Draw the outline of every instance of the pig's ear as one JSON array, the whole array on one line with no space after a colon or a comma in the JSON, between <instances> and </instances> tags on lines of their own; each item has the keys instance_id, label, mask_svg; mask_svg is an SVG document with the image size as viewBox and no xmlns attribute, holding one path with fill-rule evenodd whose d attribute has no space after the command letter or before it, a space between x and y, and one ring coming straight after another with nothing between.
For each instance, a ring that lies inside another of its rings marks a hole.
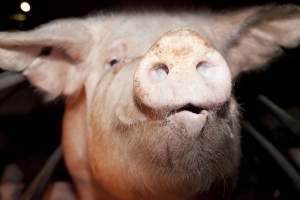
<instances>
[{"instance_id":1,"label":"pig's ear","mask_svg":"<svg viewBox=\"0 0 300 200\"><path fill-rule=\"evenodd\" d=\"M259 8L258 7L245 11L248 16L243 19L239 24L232 38L224 51L231 69L233 76L234 77L244 71L254 70L266 65L269 61L283 53L283 49L296 47L300 42L300 6L292 5L270 5Z\"/></svg>"},{"instance_id":2,"label":"pig's ear","mask_svg":"<svg viewBox=\"0 0 300 200\"><path fill-rule=\"evenodd\" d=\"M62 20L47 24L31 31L21 32L6 32L0 33L0 68L7 70L21 72L28 77L32 84L46 92L52 97L55 97L62 94L69 95L77 91L82 85L85 75L86 70L82 64L88 53L91 46L91 42L92 38L90 33L81 21L73 20Z\"/></svg>"}]
</instances>

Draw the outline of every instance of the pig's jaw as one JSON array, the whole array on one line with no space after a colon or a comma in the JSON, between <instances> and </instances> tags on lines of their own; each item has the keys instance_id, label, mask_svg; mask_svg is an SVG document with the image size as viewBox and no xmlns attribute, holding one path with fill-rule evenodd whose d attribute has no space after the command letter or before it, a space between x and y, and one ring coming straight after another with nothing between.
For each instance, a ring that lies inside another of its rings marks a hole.
<instances>
[{"instance_id":1,"label":"pig's jaw","mask_svg":"<svg viewBox=\"0 0 300 200\"><path fill-rule=\"evenodd\" d=\"M171 115L167 115L165 118L158 120L143 118L143 120L130 125L126 124L118 125L118 129L125 130L128 137L124 143L130 144L124 150L129 158L130 163L126 164L129 169L124 169L119 171L130 171L132 174L125 178L136 183L134 190L140 190L139 185L143 185L160 194L168 195L172 193L176 196L180 197L181 195L188 196L201 192L208 191L212 185L217 182L226 182L238 165L238 154L239 145L238 140L237 113L236 106L234 101L230 101L227 108L217 112L203 110L198 114L192 113L188 111L181 111Z\"/></svg>"},{"instance_id":2,"label":"pig's jaw","mask_svg":"<svg viewBox=\"0 0 300 200\"><path fill-rule=\"evenodd\" d=\"M237 139L236 131L232 124L236 124L238 119L236 115L237 111L236 110L232 111L232 107L236 107L234 101L231 100L220 109L214 110L202 110L199 114L190 112L185 110L167 115L163 118L157 119L156 120L144 118L144 120L130 125L127 130L130 136L135 137L136 145L137 146L146 142L141 148L149 146L148 150L150 150L148 155L152 155L163 162L175 160L179 158L183 158L192 149L198 145L204 150L198 149L200 154L195 154L195 157L207 150L214 151L217 149L222 142L232 142ZM169 154L167 159L165 154ZM173 158L171 158L171 154L173 154ZM206 146L209 149L205 149Z\"/></svg>"}]
</instances>

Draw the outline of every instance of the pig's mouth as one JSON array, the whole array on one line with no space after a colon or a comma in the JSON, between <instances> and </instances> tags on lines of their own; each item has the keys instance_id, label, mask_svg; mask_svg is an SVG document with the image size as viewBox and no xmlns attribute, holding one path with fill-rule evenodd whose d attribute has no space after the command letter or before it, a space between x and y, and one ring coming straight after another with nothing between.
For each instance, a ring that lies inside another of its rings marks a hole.
<instances>
[{"instance_id":1,"label":"pig's mouth","mask_svg":"<svg viewBox=\"0 0 300 200\"><path fill-rule=\"evenodd\" d=\"M166 113L165 117L168 118L180 115L184 115L183 114L187 117L189 116L193 118L197 116L199 116L203 114L204 113L208 113L212 110L211 109L200 106L195 105L191 103L187 103L187 104L180 106L178 106L178 108L171 110L170 111Z\"/></svg>"},{"instance_id":2,"label":"pig's mouth","mask_svg":"<svg viewBox=\"0 0 300 200\"><path fill-rule=\"evenodd\" d=\"M219 115L219 114L226 113L227 109L228 110L230 102L230 100L226 101L217 105L209 105L207 106L195 105L191 103L188 103L182 106L178 106L177 108L172 110L168 112L166 116L169 117L183 112L188 113L191 115L199 115L205 113L215 113Z\"/></svg>"},{"instance_id":3,"label":"pig's mouth","mask_svg":"<svg viewBox=\"0 0 300 200\"><path fill-rule=\"evenodd\" d=\"M184 127L185 131L182 132L184 135L189 136L197 137L202 131L207 122L208 117L213 115L217 117L222 117L222 112L224 116L227 112L229 107L229 102L226 102L219 105L213 105L207 106L195 105L191 103L188 103L184 105L180 106L179 106L175 109L169 111L165 119L171 123L171 126Z\"/></svg>"},{"instance_id":4,"label":"pig's mouth","mask_svg":"<svg viewBox=\"0 0 300 200\"><path fill-rule=\"evenodd\" d=\"M175 114L181 112L185 111L190 112L196 114L200 114L203 109L204 111L204 108L197 106L194 105L189 103L190 104L187 104L181 107L180 108L170 112L169 115Z\"/></svg>"}]
</instances>

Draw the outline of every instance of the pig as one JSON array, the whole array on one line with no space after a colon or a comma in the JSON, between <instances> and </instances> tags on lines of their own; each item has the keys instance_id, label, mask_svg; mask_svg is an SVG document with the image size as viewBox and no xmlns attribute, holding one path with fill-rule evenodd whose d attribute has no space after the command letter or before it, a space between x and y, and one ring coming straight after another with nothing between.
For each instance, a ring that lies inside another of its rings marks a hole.
<instances>
[{"instance_id":1,"label":"pig","mask_svg":"<svg viewBox=\"0 0 300 200\"><path fill-rule=\"evenodd\" d=\"M295 5L273 5L268 5L220 11L210 11L203 8L175 13L163 11L122 11L114 13L103 13L82 18L64 19L54 21L27 32L4 32L0 34L0 67L5 70L16 71L25 75L31 83L45 93L49 100L62 96L67 96L62 133L62 139L65 162L77 188L79 199L131 200L168 199L178 200L193 199L223 199L234 185L239 166L240 152L239 107L233 95L232 89L239 74L248 71L261 69L273 59L282 54L284 48L295 48L300 42L300 7Z\"/></svg>"}]
</instances>

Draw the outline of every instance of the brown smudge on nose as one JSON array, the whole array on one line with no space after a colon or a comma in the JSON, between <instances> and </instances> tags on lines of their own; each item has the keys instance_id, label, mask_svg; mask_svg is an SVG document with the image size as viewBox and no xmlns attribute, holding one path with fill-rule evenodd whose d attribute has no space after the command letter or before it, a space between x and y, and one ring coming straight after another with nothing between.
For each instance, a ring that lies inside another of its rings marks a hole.
<instances>
[{"instance_id":1,"label":"brown smudge on nose","mask_svg":"<svg viewBox=\"0 0 300 200\"><path fill-rule=\"evenodd\" d=\"M151 48L153 52L157 55L162 55L163 54L162 49L159 43L156 44Z\"/></svg>"},{"instance_id":2,"label":"brown smudge on nose","mask_svg":"<svg viewBox=\"0 0 300 200\"><path fill-rule=\"evenodd\" d=\"M189 55L193 50L191 47L179 47L181 48L172 49L172 52L173 56L178 57L185 57Z\"/></svg>"},{"instance_id":3,"label":"brown smudge on nose","mask_svg":"<svg viewBox=\"0 0 300 200\"><path fill-rule=\"evenodd\" d=\"M167 52L172 55L174 57L187 57L191 52L192 54L193 48L191 47L184 46L177 48L174 49L170 48L162 48L160 41L162 38L167 37L178 37L179 40L180 37L184 37L187 35L189 36L187 37L192 37L196 40L194 41L200 41L200 42L203 46L203 47L208 49L212 48L212 45L210 41L202 35L195 31L187 29L178 29L180 30L172 31L168 32L161 36L155 43L151 48L154 53L158 55L162 55L166 53L163 52L169 51Z\"/></svg>"},{"instance_id":4,"label":"brown smudge on nose","mask_svg":"<svg viewBox=\"0 0 300 200\"><path fill-rule=\"evenodd\" d=\"M212 47L210 43L207 38L204 37L197 32L193 31L189 31L191 35L193 35L201 40L202 40L204 46L210 48Z\"/></svg>"}]
</instances>

